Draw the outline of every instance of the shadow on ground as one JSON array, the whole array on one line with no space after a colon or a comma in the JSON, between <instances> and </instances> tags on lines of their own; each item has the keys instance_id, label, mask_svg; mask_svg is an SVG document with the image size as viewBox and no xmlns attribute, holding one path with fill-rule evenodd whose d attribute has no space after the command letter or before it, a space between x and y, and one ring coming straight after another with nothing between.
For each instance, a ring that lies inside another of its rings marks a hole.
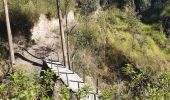
<instances>
[{"instance_id":1,"label":"shadow on ground","mask_svg":"<svg viewBox=\"0 0 170 100\"><path fill-rule=\"evenodd\" d=\"M18 43L28 45L29 41L30 43L31 35L31 31L30 31L33 26L33 22L30 17L31 16L27 14L22 12L23 11L17 10L16 9L9 12L10 19L11 29L13 37L13 41L18 44ZM6 26L5 17L4 13L1 13L0 18L0 41L7 42L7 31Z\"/></svg>"}]
</instances>

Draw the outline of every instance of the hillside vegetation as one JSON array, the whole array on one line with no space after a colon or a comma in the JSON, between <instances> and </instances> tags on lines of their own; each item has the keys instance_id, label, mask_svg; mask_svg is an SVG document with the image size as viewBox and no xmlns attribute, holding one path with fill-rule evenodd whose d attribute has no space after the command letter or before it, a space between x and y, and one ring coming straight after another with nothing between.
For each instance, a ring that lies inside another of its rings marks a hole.
<instances>
[{"instance_id":1,"label":"hillside vegetation","mask_svg":"<svg viewBox=\"0 0 170 100\"><path fill-rule=\"evenodd\" d=\"M170 100L170 43L169 39L170 31L170 9L168 0L99 0L71 0L70 2L69 9L74 10L76 17L76 21L73 26L69 30L68 39L69 37L71 62L73 62L75 71L82 75L84 69L85 70L85 74L99 80L100 81L99 88L101 91L100 100L117 100L121 99L130 100L132 99L137 100L141 99L154 100ZM56 0L9 0L9 7L12 31L13 31L14 37L18 37L22 35L30 42L30 38L31 34L30 30L38 19L40 14L45 14L49 19L56 16ZM52 99L44 89L48 89L50 93L54 89L43 85L43 89L35 88L38 85L42 85L41 81L43 81L50 86L54 85L54 83L48 83L47 79L48 77L52 81L53 74L47 71L45 75L45 79L35 76L30 76L35 80L35 84L32 83L30 78L21 71L16 71L16 73L10 74L7 78L8 81L2 81L0 84L0 97L4 96L8 98L12 97L21 99L26 98L28 99L33 96L40 99L45 98ZM0 39L6 41L6 30L4 16L2 1L0 4L0 35L1 33ZM2 48L0 50L0 65L6 66L3 63L9 58ZM62 10L64 16L66 10L64 7L64 0L61 0ZM9 88L16 90L13 94L8 94ZM29 82L32 84L26 84L22 86L23 82ZM23 95L19 95L21 92L17 92L20 88ZM20 80L16 79L21 76L24 78ZM65 96L69 96L66 89ZM27 89L25 85L32 87ZM16 89L12 87L17 85ZM28 92L29 96L24 94ZM8 89L6 84L9 84ZM38 94L41 92L45 94ZM39 92L34 92L39 90ZM40 80L36 79L40 78Z\"/></svg>"}]
</instances>

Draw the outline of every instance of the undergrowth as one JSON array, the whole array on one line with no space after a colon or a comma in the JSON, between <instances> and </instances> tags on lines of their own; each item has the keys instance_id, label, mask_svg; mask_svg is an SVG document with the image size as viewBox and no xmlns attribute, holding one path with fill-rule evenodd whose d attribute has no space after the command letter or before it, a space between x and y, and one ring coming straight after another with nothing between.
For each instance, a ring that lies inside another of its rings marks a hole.
<instances>
[{"instance_id":1,"label":"undergrowth","mask_svg":"<svg viewBox=\"0 0 170 100\"><path fill-rule=\"evenodd\" d=\"M153 84L152 81L154 81L160 73L164 72L169 71L169 58L170 56L168 52L167 52L169 45L168 45L166 36L159 28L159 26L151 25L147 25L141 22L133 10L127 11L123 11L113 6L98 13L97 18L92 16L86 16L80 17L83 15L77 17L80 21L79 25L76 26L70 35L70 39L71 45L73 45L76 49L73 54L74 54L74 59L76 67L82 66L88 70L88 75L95 75L92 77L104 77L100 80L107 83L112 84L119 80L121 80L128 83L128 85L126 84L126 89L130 89L124 93L130 93L135 94L127 97L137 98L135 96L144 97L142 88L145 89L148 87L148 84ZM105 73L110 73L110 75L106 77Z\"/></svg>"}]
</instances>

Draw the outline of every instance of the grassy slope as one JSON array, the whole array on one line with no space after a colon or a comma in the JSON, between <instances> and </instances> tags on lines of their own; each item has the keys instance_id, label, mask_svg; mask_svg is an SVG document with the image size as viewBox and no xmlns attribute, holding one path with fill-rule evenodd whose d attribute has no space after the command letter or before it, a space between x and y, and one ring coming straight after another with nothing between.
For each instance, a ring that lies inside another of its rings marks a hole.
<instances>
[{"instance_id":1,"label":"grassy slope","mask_svg":"<svg viewBox=\"0 0 170 100\"><path fill-rule=\"evenodd\" d=\"M136 98L142 98L147 96L147 97L152 99L157 98L166 97L169 92L165 89L163 84L155 85L159 83L158 78L159 80L159 75L170 71L169 67L170 63L169 60L170 56L169 51L169 46L165 34L161 31L160 26L156 25L157 24L151 25L147 25L141 22L138 18L134 18L134 15L129 15L130 12L122 11L114 6L110 8L103 11L99 11L98 15L94 17L89 16L85 18L84 16L77 14L77 18L79 23L75 28L70 35L70 40L71 44L76 50L74 54L73 61L75 66L78 66L74 70L84 73L80 67L81 66L85 70L85 74L99 79L100 83L99 85L101 90L105 90L107 91L106 95L110 93L112 94L116 93L122 96L118 96L118 98L134 99L133 95L138 97ZM113 85L117 88L115 90L108 93L110 89L104 87L108 85ZM166 83L169 84L168 82L169 76L165 76ZM153 87L149 85L147 85L152 83ZM146 95L144 93L145 91Z\"/></svg>"},{"instance_id":2,"label":"grassy slope","mask_svg":"<svg viewBox=\"0 0 170 100\"><path fill-rule=\"evenodd\" d=\"M170 59L169 50L169 46L166 41L168 41L164 34L160 31L159 26L155 25L149 25L143 24L140 20L136 19L134 25L138 26L130 26L134 20L129 20L129 12L124 12L114 7L104 10L100 11L97 18L88 17L88 19L81 17L78 21L82 24L77 25L73 31L70 35L70 41L73 47L79 48L75 54L74 58L74 62L75 66L80 67L78 66L83 66L87 74L91 76L97 77L103 81L108 84L112 84L120 79L125 79L125 80L129 78L132 71L136 69L142 71L146 74L151 78L160 74L165 71L169 71L169 57ZM47 0L11 0L9 4L11 15L17 15L12 11L18 11L22 13L26 16L33 22L35 22L37 17L40 13L44 13L50 16L55 16L55 0L51 1ZM134 68L130 68L125 64L132 64ZM3 9L2 2L0 2L0 9ZM2 17L2 11L1 14L1 20L3 20ZM28 23L22 23L25 25ZM132 18L134 16L130 16Z\"/></svg>"},{"instance_id":3,"label":"grassy slope","mask_svg":"<svg viewBox=\"0 0 170 100\"><path fill-rule=\"evenodd\" d=\"M168 45L166 43L167 40L164 34L160 31L153 25L148 25L144 24L137 19L137 24L139 25L136 32L133 34L131 30L128 28L130 28L127 20L129 20L128 12L124 12L114 7L113 7L109 9L104 11L105 12L100 12L97 18L88 18L86 22L83 17L80 22L84 23L77 26L70 36L71 38L71 42L74 46L78 48L77 61L76 60L77 64L78 67L80 63L86 62L87 63L83 66L88 69L88 68L92 69L90 74L91 74L98 71L95 71L96 68L102 68L108 70L117 69L121 68L125 66L129 63L133 65L138 69L139 69L145 72L150 76L154 76L157 75L162 72L169 70L168 65L169 67L169 59L170 55L166 52L167 50ZM84 59L83 58L83 57L89 59L84 61L79 61ZM97 66L95 67L91 68L91 66ZM86 28L87 25L87 30Z\"/></svg>"}]
</instances>

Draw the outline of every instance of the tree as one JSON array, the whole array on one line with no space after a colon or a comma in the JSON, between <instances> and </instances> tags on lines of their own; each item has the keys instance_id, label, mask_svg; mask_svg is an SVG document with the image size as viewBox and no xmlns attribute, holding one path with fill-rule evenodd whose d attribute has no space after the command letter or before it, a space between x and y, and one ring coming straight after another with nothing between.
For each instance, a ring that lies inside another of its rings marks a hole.
<instances>
[{"instance_id":1,"label":"tree","mask_svg":"<svg viewBox=\"0 0 170 100\"><path fill-rule=\"evenodd\" d=\"M70 61L70 54L69 41L69 34L70 32L68 26L68 14L69 10L70 10L74 7L75 3L75 0L64 0L64 10L65 14L64 12L66 19L65 17L66 23L66 31L65 31L67 36L66 37L67 53L68 59L69 70L71 66Z\"/></svg>"},{"instance_id":2,"label":"tree","mask_svg":"<svg viewBox=\"0 0 170 100\"><path fill-rule=\"evenodd\" d=\"M80 6L80 11L82 14L87 15L97 10L98 7L100 2L99 0L80 0L80 3L79 8Z\"/></svg>"},{"instance_id":3,"label":"tree","mask_svg":"<svg viewBox=\"0 0 170 100\"><path fill-rule=\"evenodd\" d=\"M67 50L65 40L64 30L63 25L62 17L62 13L60 7L60 0L56 0L58 13L59 23L60 27L61 41L62 45L63 57L64 64L68 69L68 66L69 68L68 63Z\"/></svg>"},{"instance_id":4,"label":"tree","mask_svg":"<svg viewBox=\"0 0 170 100\"><path fill-rule=\"evenodd\" d=\"M127 19L128 29L129 31L132 35L132 49L134 49L135 45L135 38L136 34L138 34L140 30L139 27L140 27L139 20L138 15L137 17L137 12L135 12L135 6L134 1L130 0L128 0L126 6L127 15Z\"/></svg>"},{"instance_id":5,"label":"tree","mask_svg":"<svg viewBox=\"0 0 170 100\"><path fill-rule=\"evenodd\" d=\"M69 48L69 42L68 29L68 15L67 17L69 8L69 1L71 0L67 1L69 0L65 0L65 11L66 21L66 25L67 39L67 52L68 60L69 70L70 68L70 64L71 66L70 61Z\"/></svg>"},{"instance_id":6,"label":"tree","mask_svg":"<svg viewBox=\"0 0 170 100\"><path fill-rule=\"evenodd\" d=\"M10 24L9 15L8 11L7 0L3 0L5 11L6 23L8 36L8 40L10 52L11 65L13 68L13 65L15 62L14 52L12 38L11 29Z\"/></svg>"}]
</instances>

